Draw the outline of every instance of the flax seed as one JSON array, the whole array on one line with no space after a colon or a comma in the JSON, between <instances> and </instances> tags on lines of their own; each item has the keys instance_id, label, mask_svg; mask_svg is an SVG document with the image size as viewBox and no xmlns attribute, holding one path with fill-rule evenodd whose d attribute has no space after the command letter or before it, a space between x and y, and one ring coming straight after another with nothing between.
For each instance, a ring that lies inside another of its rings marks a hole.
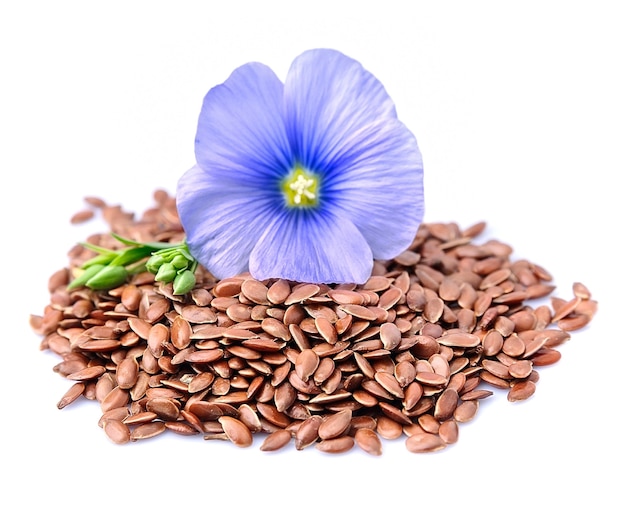
<instances>
[{"instance_id":1,"label":"flax seed","mask_svg":"<svg viewBox=\"0 0 626 511\"><path fill-rule=\"evenodd\" d=\"M361 428L356 431L354 437L355 443L365 452L374 456L378 456L382 455L383 449L382 443L379 436L373 429L365 428Z\"/></svg>"},{"instance_id":2,"label":"flax seed","mask_svg":"<svg viewBox=\"0 0 626 511\"><path fill-rule=\"evenodd\" d=\"M267 435L260 447L260 450L266 452L272 452L281 449L290 443L292 438L292 433L287 430L281 430L279 429Z\"/></svg>"},{"instance_id":3,"label":"flax seed","mask_svg":"<svg viewBox=\"0 0 626 511\"><path fill-rule=\"evenodd\" d=\"M224 432L231 442L238 447L247 447L253 444L253 438L252 434L246 425L236 418L229 416L222 416L218 418L218 422L222 425Z\"/></svg>"},{"instance_id":4,"label":"flax seed","mask_svg":"<svg viewBox=\"0 0 626 511\"><path fill-rule=\"evenodd\" d=\"M111 441L117 444L125 444L131 441L131 432L128 426L119 420L106 420L103 425L104 432Z\"/></svg>"},{"instance_id":5,"label":"flax seed","mask_svg":"<svg viewBox=\"0 0 626 511\"><path fill-rule=\"evenodd\" d=\"M355 445L355 441L353 437L347 436L335 437L337 438L324 439L316 444L316 448L325 453L337 454L346 452L352 449Z\"/></svg>"},{"instance_id":6,"label":"flax seed","mask_svg":"<svg viewBox=\"0 0 626 511\"><path fill-rule=\"evenodd\" d=\"M134 442L135 441L152 438L157 436L163 433L166 429L165 422L156 421L139 425L131 431L130 436L130 441Z\"/></svg>"},{"instance_id":7,"label":"flax seed","mask_svg":"<svg viewBox=\"0 0 626 511\"><path fill-rule=\"evenodd\" d=\"M445 448L446 444L438 435L429 433L418 433L408 437L405 442L406 447L409 452L416 453L421 453L434 452Z\"/></svg>"}]
</instances>

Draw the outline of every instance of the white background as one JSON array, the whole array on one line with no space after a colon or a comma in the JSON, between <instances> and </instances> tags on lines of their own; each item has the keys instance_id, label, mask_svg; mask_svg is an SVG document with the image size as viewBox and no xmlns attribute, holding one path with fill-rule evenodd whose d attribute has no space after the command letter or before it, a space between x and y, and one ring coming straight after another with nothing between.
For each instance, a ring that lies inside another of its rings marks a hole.
<instances>
[{"instance_id":1,"label":"white background","mask_svg":"<svg viewBox=\"0 0 626 511\"><path fill-rule=\"evenodd\" d=\"M607 510L624 509L623 328L625 118L624 19L619 2L492 1L440 2L406 1L145 1L69 2L3 2L0 11L0 165L2 172L2 336L0 444L4 474L0 482L0 508L27 509L39 502L68 509L134 509L138 505L161 509L335 509L427 509L566 509L571 506ZM531 259L553 273L558 295L569 299L573 282L585 282L601 305L595 320L564 346L560 363L542 370L537 392L529 401L511 404L502 394L483 404L475 421L462 426L458 444L434 455L410 455L402 442L386 442L383 457L373 458L356 450L334 457L313 449L266 454L253 447L242 450L230 444L169 435L124 446L113 445L98 426L99 407L90 401L58 411L55 405L70 383L51 371L58 358L39 351L39 338L28 327L29 314L40 314L47 301L47 277L65 264L71 245L104 227L98 221L77 228L68 222L90 194L140 213L151 204L155 188L173 190L180 175L194 163L193 142L201 100L209 88L225 80L235 67L255 59L269 65L283 78L293 57L313 47L331 47L359 60L382 81L395 101L399 116L416 135L425 161L426 221L457 221L463 228L483 219L489 224L486 236L512 244L515 257Z\"/></svg>"}]
</instances>

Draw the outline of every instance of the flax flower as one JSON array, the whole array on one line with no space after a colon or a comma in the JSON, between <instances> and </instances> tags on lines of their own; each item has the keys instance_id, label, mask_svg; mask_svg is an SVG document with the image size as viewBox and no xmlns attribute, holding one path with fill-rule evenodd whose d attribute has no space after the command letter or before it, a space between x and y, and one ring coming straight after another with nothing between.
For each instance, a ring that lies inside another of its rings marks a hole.
<instances>
[{"instance_id":1,"label":"flax flower","mask_svg":"<svg viewBox=\"0 0 626 511\"><path fill-rule=\"evenodd\" d=\"M213 88L205 96L199 118L195 146L196 164L180 178L177 190L177 205L191 254L219 279L248 271L259 280L274 278L316 283L362 283L370 276L375 259L386 260L394 257L411 245L423 216L423 162L414 136L397 117L394 105L381 83L358 62L335 50L308 50L293 61L284 83L265 64L251 63L238 67L224 83Z\"/></svg>"}]
</instances>

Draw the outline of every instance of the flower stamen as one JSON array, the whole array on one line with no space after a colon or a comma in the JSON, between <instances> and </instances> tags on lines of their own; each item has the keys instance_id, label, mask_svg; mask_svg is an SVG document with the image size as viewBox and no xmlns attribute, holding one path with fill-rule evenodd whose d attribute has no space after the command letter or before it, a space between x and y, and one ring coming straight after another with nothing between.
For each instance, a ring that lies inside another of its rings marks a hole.
<instances>
[{"instance_id":1,"label":"flower stamen","mask_svg":"<svg viewBox=\"0 0 626 511\"><path fill-rule=\"evenodd\" d=\"M318 176L314 173L306 171L300 167L296 167L283 181L281 187L285 197L286 203L289 207L311 207L318 205L318 194L319 180Z\"/></svg>"}]
</instances>

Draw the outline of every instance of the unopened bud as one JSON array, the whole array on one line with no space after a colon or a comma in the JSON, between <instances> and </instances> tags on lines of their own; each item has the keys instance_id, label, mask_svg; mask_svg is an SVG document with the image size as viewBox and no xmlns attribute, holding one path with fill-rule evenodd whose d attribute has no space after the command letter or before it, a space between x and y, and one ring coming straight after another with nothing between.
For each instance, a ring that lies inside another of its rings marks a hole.
<instances>
[{"instance_id":1,"label":"unopened bud","mask_svg":"<svg viewBox=\"0 0 626 511\"><path fill-rule=\"evenodd\" d=\"M185 256L181 254L177 254L172 258L171 263L177 270L180 270L188 267L189 263L189 261Z\"/></svg>"},{"instance_id":2,"label":"unopened bud","mask_svg":"<svg viewBox=\"0 0 626 511\"><path fill-rule=\"evenodd\" d=\"M168 283L173 281L177 274L177 271L171 263L163 263L159 268L155 276L155 281Z\"/></svg>"},{"instance_id":3,"label":"unopened bud","mask_svg":"<svg viewBox=\"0 0 626 511\"><path fill-rule=\"evenodd\" d=\"M77 276L68 286L68 290L76 289L82 286L85 286L88 281L104 268L107 266L100 264L94 264L86 268L78 270L80 272Z\"/></svg>"},{"instance_id":4,"label":"unopened bud","mask_svg":"<svg viewBox=\"0 0 626 511\"><path fill-rule=\"evenodd\" d=\"M193 289L196 283L195 275L192 271L188 270L184 270L176 275L173 285L173 291L175 295L182 295L187 293Z\"/></svg>"},{"instance_id":5,"label":"unopened bud","mask_svg":"<svg viewBox=\"0 0 626 511\"><path fill-rule=\"evenodd\" d=\"M122 266L105 266L85 283L86 286L95 290L105 290L112 289L121 285L128 279L128 271Z\"/></svg>"},{"instance_id":6,"label":"unopened bud","mask_svg":"<svg viewBox=\"0 0 626 511\"><path fill-rule=\"evenodd\" d=\"M165 261L161 255L157 253L151 256L146 262L146 269L153 274L157 274L159 269L161 265L165 263Z\"/></svg>"}]
</instances>

